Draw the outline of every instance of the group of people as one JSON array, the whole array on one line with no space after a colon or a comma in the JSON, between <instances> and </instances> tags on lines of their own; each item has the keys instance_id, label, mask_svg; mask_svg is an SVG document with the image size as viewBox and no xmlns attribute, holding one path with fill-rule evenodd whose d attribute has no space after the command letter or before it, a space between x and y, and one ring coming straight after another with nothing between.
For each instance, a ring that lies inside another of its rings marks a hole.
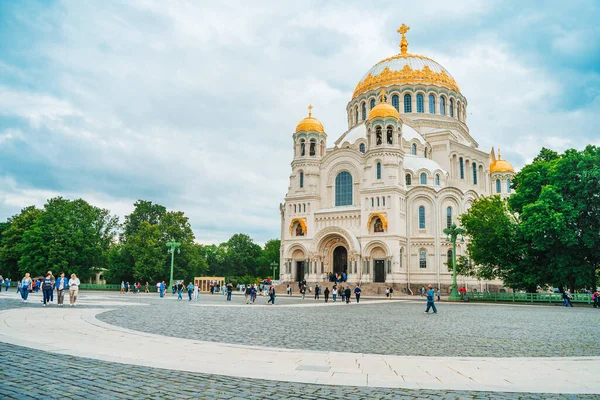
<instances>
[{"instance_id":1,"label":"group of people","mask_svg":"<svg viewBox=\"0 0 600 400\"><path fill-rule=\"evenodd\" d=\"M330 273L328 276L329 283L330 282L339 283L346 282L347 280L347 276L346 272L342 272L344 273Z\"/></svg>"},{"instance_id":2,"label":"group of people","mask_svg":"<svg viewBox=\"0 0 600 400\"><path fill-rule=\"evenodd\" d=\"M120 292L122 294L128 293L132 293L136 294L141 291L141 285L140 281L132 283L131 286L129 282L122 281L121 283ZM145 293L149 293L150 292L149 288L149 284L147 281L145 284Z\"/></svg>"},{"instance_id":3,"label":"group of people","mask_svg":"<svg viewBox=\"0 0 600 400\"><path fill-rule=\"evenodd\" d=\"M75 306L79 290L80 281L74 273L69 278L65 277L65 273L61 272L57 280L50 270L43 278L33 279L28 272L21 280L17 282L17 291L21 296L23 304L29 301L29 293L38 292L41 288L43 295L42 306L46 306L54 302L54 293L56 290L57 298L57 303L60 307L64 305L64 300L65 292L69 291L69 298L70 306ZM9 278L4 279L0 274L0 292L4 284L7 292L11 282Z\"/></svg>"},{"instance_id":4,"label":"group of people","mask_svg":"<svg viewBox=\"0 0 600 400\"><path fill-rule=\"evenodd\" d=\"M258 293L262 290L264 295L268 295L269 299L266 304L275 304L275 289L273 285L268 286L266 285L261 285L260 287L255 284L246 285L244 293L245 299L246 304L254 304L256 300ZM231 301L231 284L227 284L227 301Z\"/></svg>"}]
</instances>

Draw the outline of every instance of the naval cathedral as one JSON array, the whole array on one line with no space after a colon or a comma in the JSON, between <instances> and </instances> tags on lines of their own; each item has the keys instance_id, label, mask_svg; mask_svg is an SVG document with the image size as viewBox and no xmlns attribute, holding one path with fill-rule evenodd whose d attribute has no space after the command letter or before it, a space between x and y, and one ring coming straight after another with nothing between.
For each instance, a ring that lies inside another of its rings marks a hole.
<instances>
[{"instance_id":1,"label":"naval cathedral","mask_svg":"<svg viewBox=\"0 0 600 400\"><path fill-rule=\"evenodd\" d=\"M468 103L451 74L430 57L408 53L408 43L405 35L409 28L403 24L398 31L401 35L400 53L376 63L358 83L346 108L349 129L328 145L326 130L309 108L308 116L298 123L293 136L294 151L288 192L281 207L281 252L280 281L324 282L329 274L347 274L348 283L380 282L410 291L431 283L446 293L453 280L447 265L452 263L452 247L443 232L479 198L496 194L505 197L510 195L514 168L498 154L480 150L467 125ZM501 281L482 282L475 279L458 276L458 284L479 290L502 287ZM466 254L465 243L457 243L457 256Z\"/></svg>"}]
</instances>

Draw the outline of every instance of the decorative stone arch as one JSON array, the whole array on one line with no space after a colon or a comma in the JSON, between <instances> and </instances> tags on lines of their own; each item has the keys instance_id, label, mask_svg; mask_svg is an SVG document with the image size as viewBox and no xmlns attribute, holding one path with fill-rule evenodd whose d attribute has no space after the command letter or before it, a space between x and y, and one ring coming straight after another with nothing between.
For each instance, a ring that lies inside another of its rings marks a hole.
<instances>
[{"instance_id":1,"label":"decorative stone arch","mask_svg":"<svg viewBox=\"0 0 600 400\"><path fill-rule=\"evenodd\" d=\"M360 254L360 244L357 239L355 235L345 229L338 227L329 227L319 231L319 232L314 238L311 244L311 253L319 253L319 249L323 242L327 240L329 236L339 236L343 238L348 245L348 249L349 254L353 253L356 254Z\"/></svg>"},{"instance_id":2,"label":"decorative stone arch","mask_svg":"<svg viewBox=\"0 0 600 400\"><path fill-rule=\"evenodd\" d=\"M303 218L293 218L291 222L289 228L289 232L292 237L293 235L293 227L294 227L296 223L300 224L305 237L307 234L307 227L306 220Z\"/></svg>"},{"instance_id":3,"label":"decorative stone arch","mask_svg":"<svg viewBox=\"0 0 600 400\"><path fill-rule=\"evenodd\" d=\"M382 221L384 233L388 231L388 222L384 214L382 213L374 213L369 216L369 218L367 224L367 228L370 233L371 231L371 223L377 218L378 218Z\"/></svg>"},{"instance_id":4,"label":"decorative stone arch","mask_svg":"<svg viewBox=\"0 0 600 400\"><path fill-rule=\"evenodd\" d=\"M348 161L343 161L336 164L331 167L328 173L327 180L327 185L331 186L335 184L335 179L340 172L345 171L349 172L352 177L353 181L353 185L360 181L360 177L358 169L356 165Z\"/></svg>"},{"instance_id":5,"label":"decorative stone arch","mask_svg":"<svg viewBox=\"0 0 600 400\"><path fill-rule=\"evenodd\" d=\"M368 243L364 248L363 255L366 257L371 257L372 252L376 249L379 248L383 249L383 250L385 254L385 258L391 258L393 255L388 245L383 242L379 240L373 240Z\"/></svg>"},{"instance_id":6,"label":"decorative stone arch","mask_svg":"<svg viewBox=\"0 0 600 400\"><path fill-rule=\"evenodd\" d=\"M286 250L284 252L285 258L289 259L300 260L300 261L304 260L309 257L308 256L309 252L308 251L304 245L299 243L295 243L288 245ZM297 250L299 250L303 253L303 258L296 258L295 259L294 254Z\"/></svg>"}]
</instances>

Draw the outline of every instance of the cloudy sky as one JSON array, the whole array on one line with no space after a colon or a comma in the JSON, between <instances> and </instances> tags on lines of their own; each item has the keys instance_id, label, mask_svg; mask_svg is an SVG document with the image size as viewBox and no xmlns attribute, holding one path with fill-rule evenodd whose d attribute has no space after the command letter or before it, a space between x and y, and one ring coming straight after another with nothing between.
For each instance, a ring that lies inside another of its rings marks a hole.
<instances>
[{"instance_id":1,"label":"cloudy sky","mask_svg":"<svg viewBox=\"0 0 600 400\"><path fill-rule=\"evenodd\" d=\"M358 81L373 64L398 52L398 27L402 22L411 26L408 51L433 57L452 73L469 102L468 125L483 151L499 145L504 157L518 167L531 160L543 145L558 150L600 142L600 3L593 1L427 1L426 8L407 1L190 1L134 0L0 1L0 220L4 220L29 204L42 206L47 198L58 195L83 199L123 217L136 199L148 199L189 215L199 243L220 243L236 232L249 233L259 244L279 235L279 204L287 192L294 128L312 102L314 115L322 121L332 143L346 128L345 107Z\"/></svg>"}]
</instances>

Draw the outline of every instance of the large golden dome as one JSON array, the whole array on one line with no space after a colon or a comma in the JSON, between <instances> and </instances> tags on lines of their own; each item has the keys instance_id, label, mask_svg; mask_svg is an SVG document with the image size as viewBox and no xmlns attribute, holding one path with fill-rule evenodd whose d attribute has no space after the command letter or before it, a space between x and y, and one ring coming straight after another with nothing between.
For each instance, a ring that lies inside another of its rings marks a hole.
<instances>
[{"instance_id":1,"label":"large golden dome","mask_svg":"<svg viewBox=\"0 0 600 400\"><path fill-rule=\"evenodd\" d=\"M296 128L296 132L305 131L314 131L322 133L324 132L324 128L321 122L312 116L312 105L309 105L308 109L309 109L309 116L300 121Z\"/></svg>"},{"instance_id":2,"label":"large golden dome","mask_svg":"<svg viewBox=\"0 0 600 400\"><path fill-rule=\"evenodd\" d=\"M368 119L371 119L379 117L384 118L390 117L394 117L400 119L399 113L396 108L388 103L384 102L385 96L385 90L382 89L381 93L381 97L382 101L377 105L369 112Z\"/></svg>"},{"instance_id":3,"label":"large golden dome","mask_svg":"<svg viewBox=\"0 0 600 400\"><path fill-rule=\"evenodd\" d=\"M379 62L369 70L357 85L353 94L354 98L369 90L390 85L407 84L416 84L437 85L460 93L459 87L454 79L446 69L435 61L425 56L407 53L408 43L404 34L411 28L403 24L398 32L402 34L401 46L401 53L383 60Z\"/></svg>"},{"instance_id":4,"label":"large golden dome","mask_svg":"<svg viewBox=\"0 0 600 400\"><path fill-rule=\"evenodd\" d=\"M494 160L493 151L492 154L493 160L490 165L490 174L497 173L506 173L508 172L513 173L515 172L513 167L508 161L501 159L501 156L500 149L498 149L498 158Z\"/></svg>"}]
</instances>

